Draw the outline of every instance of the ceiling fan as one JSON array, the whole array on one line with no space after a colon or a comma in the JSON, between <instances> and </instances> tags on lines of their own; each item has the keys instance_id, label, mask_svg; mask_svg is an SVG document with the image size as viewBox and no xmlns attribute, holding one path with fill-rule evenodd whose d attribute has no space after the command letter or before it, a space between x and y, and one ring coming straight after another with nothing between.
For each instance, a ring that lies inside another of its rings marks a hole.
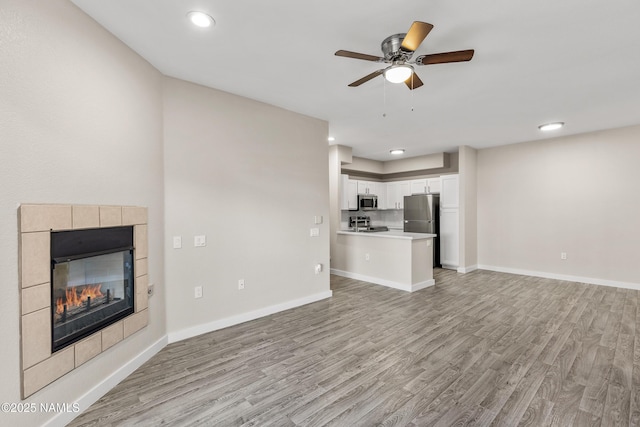
<instances>
[{"instance_id":1,"label":"ceiling fan","mask_svg":"<svg viewBox=\"0 0 640 427\"><path fill-rule=\"evenodd\" d=\"M410 90L421 87L423 83L414 70L414 65L420 66L425 65L455 62L462 62L471 60L474 54L472 49L417 56L412 62L411 58L422 42L433 28L432 24L419 21L414 21L410 28L408 33L400 33L389 36L380 44L384 57L381 57L343 50L338 50L334 55L389 64L388 67L380 69L348 85L352 87L356 87L380 75L384 75L387 80L393 83L399 83L404 82Z\"/></svg>"}]
</instances>

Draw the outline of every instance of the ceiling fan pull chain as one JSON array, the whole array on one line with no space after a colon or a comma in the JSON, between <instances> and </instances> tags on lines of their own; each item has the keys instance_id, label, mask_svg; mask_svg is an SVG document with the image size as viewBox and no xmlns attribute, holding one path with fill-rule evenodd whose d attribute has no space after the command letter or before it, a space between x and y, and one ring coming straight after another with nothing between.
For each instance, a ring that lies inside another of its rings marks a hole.
<instances>
[{"instance_id":1,"label":"ceiling fan pull chain","mask_svg":"<svg viewBox=\"0 0 640 427\"><path fill-rule=\"evenodd\" d=\"M384 79L383 82L383 112L382 117L385 118L386 116L386 79Z\"/></svg>"},{"instance_id":2,"label":"ceiling fan pull chain","mask_svg":"<svg viewBox=\"0 0 640 427\"><path fill-rule=\"evenodd\" d=\"M414 109L414 97L413 92L415 91L411 90L411 110L413 113ZM414 78L415 72L413 72L411 76L411 86L413 90L414 87Z\"/></svg>"}]
</instances>

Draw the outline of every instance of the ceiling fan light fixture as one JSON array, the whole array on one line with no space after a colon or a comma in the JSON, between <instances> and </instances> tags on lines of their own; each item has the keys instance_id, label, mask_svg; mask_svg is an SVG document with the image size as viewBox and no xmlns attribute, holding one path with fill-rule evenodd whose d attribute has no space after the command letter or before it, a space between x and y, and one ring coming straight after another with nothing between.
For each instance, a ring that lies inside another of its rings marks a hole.
<instances>
[{"instance_id":1,"label":"ceiling fan light fixture","mask_svg":"<svg viewBox=\"0 0 640 427\"><path fill-rule=\"evenodd\" d=\"M196 26L202 28L207 28L215 25L215 20L209 15L203 12L197 11L191 11L187 13L187 16L192 23Z\"/></svg>"},{"instance_id":2,"label":"ceiling fan light fixture","mask_svg":"<svg viewBox=\"0 0 640 427\"><path fill-rule=\"evenodd\" d=\"M397 64L387 68L384 72L384 76L386 80L392 83L401 83L405 81L412 75L413 71L413 67L407 64Z\"/></svg>"},{"instance_id":3,"label":"ceiling fan light fixture","mask_svg":"<svg viewBox=\"0 0 640 427\"><path fill-rule=\"evenodd\" d=\"M395 155L400 155L404 153L405 151L405 149L392 149L391 151L390 149L390 154Z\"/></svg>"},{"instance_id":4,"label":"ceiling fan light fixture","mask_svg":"<svg viewBox=\"0 0 640 427\"><path fill-rule=\"evenodd\" d=\"M549 123L538 126L539 130L545 132L557 130L563 127L564 126L564 122L552 122L554 123Z\"/></svg>"}]
</instances>

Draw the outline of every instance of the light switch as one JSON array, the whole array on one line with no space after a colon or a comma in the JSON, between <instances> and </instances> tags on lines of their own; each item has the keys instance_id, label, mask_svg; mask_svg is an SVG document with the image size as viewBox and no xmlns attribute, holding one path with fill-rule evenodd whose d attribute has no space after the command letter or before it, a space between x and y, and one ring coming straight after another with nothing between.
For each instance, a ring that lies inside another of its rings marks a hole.
<instances>
[{"instance_id":1,"label":"light switch","mask_svg":"<svg viewBox=\"0 0 640 427\"><path fill-rule=\"evenodd\" d=\"M206 236L204 235L194 236L194 246L197 247L202 247L206 246Z\"/></svg>"},{"instance_id":2,"label":"light switch","mask_svg":"<svg viewBox=\"0 0 640 427\"><path fill-rule=\"evenodd\" d=\"M310 231L310 235L311 237L315 237L319 236L319 228L311 228Z\"/></svg>"},{"instance_id":3,"label":"light switch","mask_svg":"<svg viewBox=\"0 0 640 427\"><path fill-rule=\"evenodd\" d=\"M314 216L314 224L322 224L323 222L323 217L321 216Z\"/></svg>"},{"instance_id":4,"label":"light switch","mask_svg":"<svg viewBox=\"0 0 640 427\"><path fill-rule=\"evenodd\" d=\"M173 248L176 249L182 248L182 241L181 236L173 236Z\"/></svg>"}]
</instances>

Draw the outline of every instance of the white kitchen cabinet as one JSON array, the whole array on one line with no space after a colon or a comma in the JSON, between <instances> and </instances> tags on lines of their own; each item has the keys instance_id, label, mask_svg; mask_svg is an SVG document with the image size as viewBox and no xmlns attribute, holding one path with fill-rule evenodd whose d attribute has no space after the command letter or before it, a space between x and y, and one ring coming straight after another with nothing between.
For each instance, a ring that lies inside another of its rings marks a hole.
<instances>
[{"instance_id":1,"label":"white kitchen cabinet","mask_svg":"<svg viewBox=\"0 0 640 427\"><path fill-rule=\"evenodd\" d=\"M441 181L439 177L438 178L418 179L409 181L411 186L411 194L436 194L440 193L441 189Z\"/></svg>"},{"instance_id":2,"label":"white kitchen cabinet","mask_svg":"<svg viewBox=\"0 0 640 427\"><path fill-rule=\"evenodd\" d=\"M423 194L428 193L428 188L427 179L419 179L415 180L411 180L410 183L411 189L410 187L411 194Z\"/></svg>"},{"instance_id":3,"label":"white kitchen cabinet","mask_svg":"<svg viewBox=\"0 0 640 427\"><path fill-rule=\"evenodd\" d=\"M441 176L440 206L440 207L444 209L455 208L459 208L459 177L456 173L455 175L445 175Z\"/></svg>"},{"instance_id":4,"label":"white kitchen cabinet","mask_svg":"<svg viewBox=\"0 0 640 427\"><path fill-rule=\"evenodd\" d=\"M360 194L368 194L377 195L376 190L378 190L378 184L380 183L374 182L357 180L357 193Z\"/></svg>"},{"instance_id":5,"label":"white kitchen cabinet","mask_svg":"<svg viewBox=\"0 0 640 427\"><path fill-rule=\"evenodd\" d=\"M440 227L439 231L440 251L440 261L443 268L457 269L459 265L459 208L441 208L440 213Z\"/></svg>"},{"instance_id":6,"label":"white kitchen cabinet","mask_svg":"<svg viewBox=\"0 0 640 427\"><path fill-rule=\"evenodd\" d=\"M357 197L358 192L357 185L357 181L349 179L348 175L342 173L341 178L341 210L358 210Z\"/></svg>"},{"instance_id":7,"label":"white kitchen cabinet","mask_svg":"<svg viewBox=\"0 0 640 427\"><path fill-rule=\"evenodd\" d=\"M428 194L429 193L433 194L437 194L441 193L441 181L440 177L436 177L438 178L431 178L427 179Z\"/></svg>"},{"instance_id":8,"label":"white kitchen cabinet","mask_svg":"<svg viewBox=\"0 0 640 427\"><path fill-rule=\"evenodd\" d=\"M411 194L411 190L410 181L397 181L395 182L390 182L386 183L387 188L387 192L386 209L404 209L404 196L407 196Z\"/></svg>"},{"instance_id":9,"label":"white kitchen cabinet","mask_svg":"<svg viewBox=\"0 0 640 427\"><path fill-rule=\"evenodd\" d=\"M441 176L440 209L440 255L442 267L456 269L459 265L459 175L455 174Z\"/></svg>"}]
</instances>

